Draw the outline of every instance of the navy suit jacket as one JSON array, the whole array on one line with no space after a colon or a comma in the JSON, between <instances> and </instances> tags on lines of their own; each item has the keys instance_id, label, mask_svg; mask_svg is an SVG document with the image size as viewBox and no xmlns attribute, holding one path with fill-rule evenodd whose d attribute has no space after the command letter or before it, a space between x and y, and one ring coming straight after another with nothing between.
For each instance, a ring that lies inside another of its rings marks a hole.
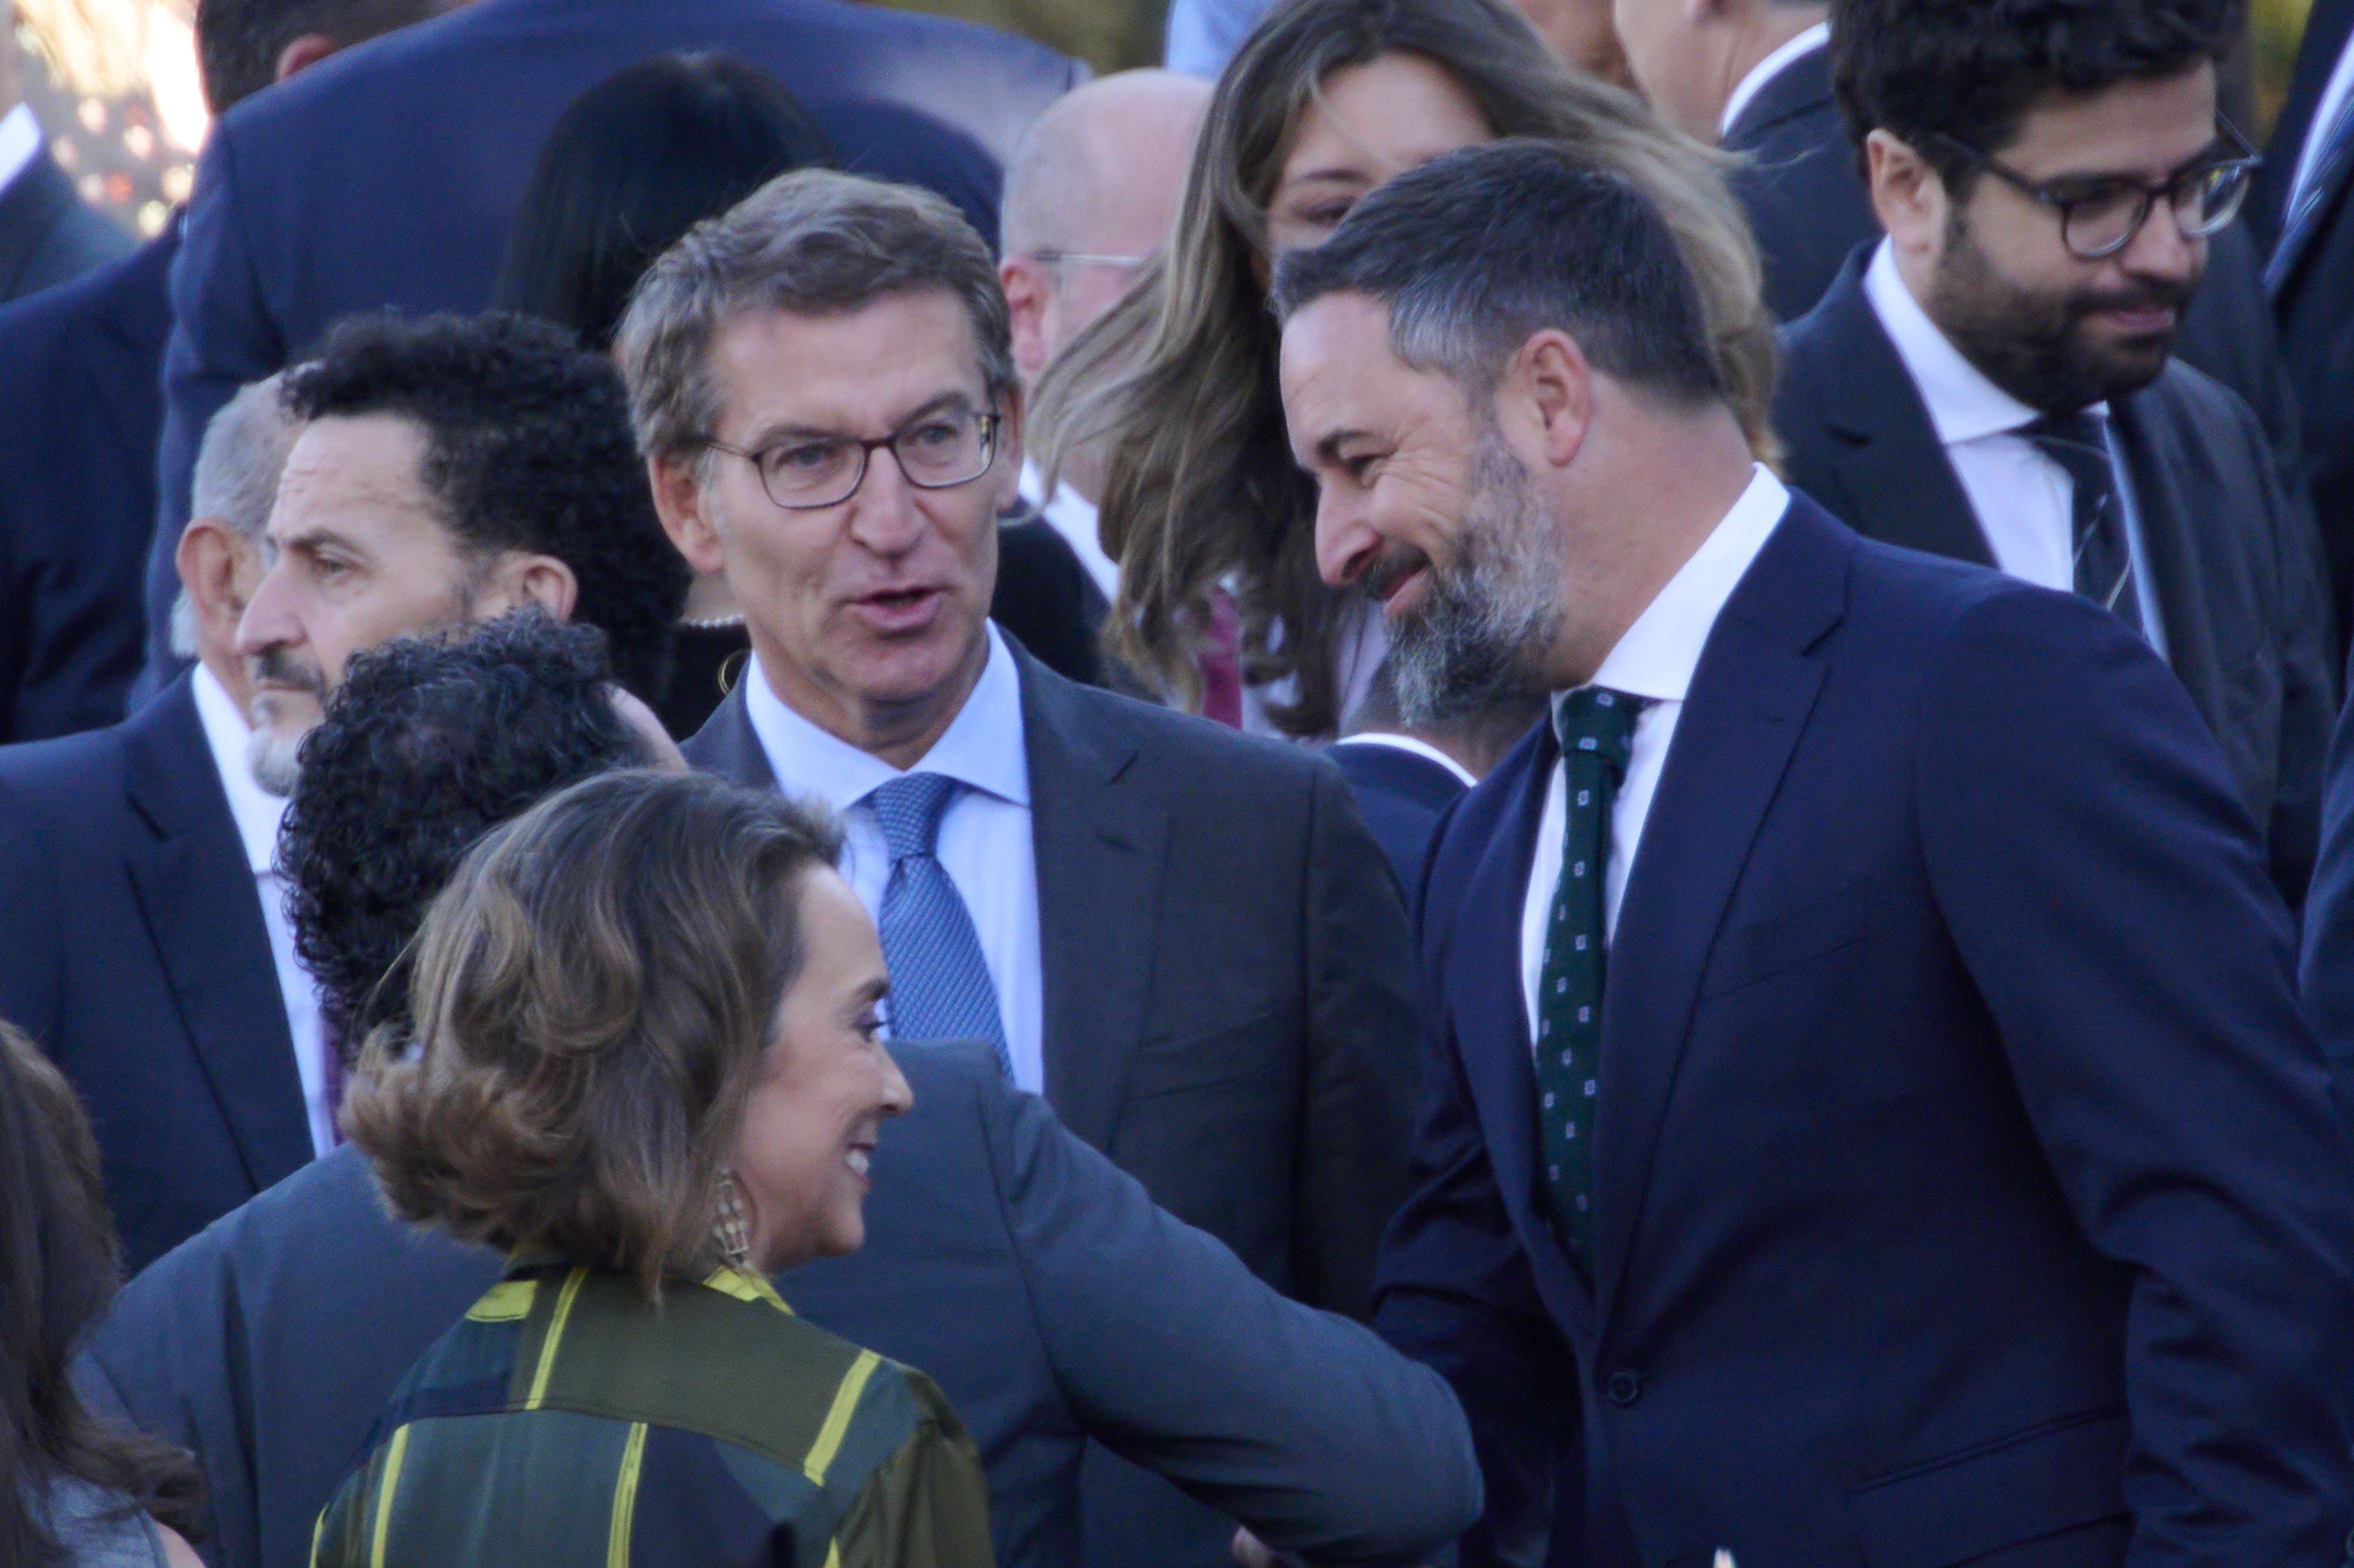
<instances>
[{"instance_id":1,"label":"navy suit jacket","mask_svg":"<svg viewBox=\"0 0 2354 1568\"><path fill-rule=\"evenodd\" d=\"M850 170L928 186L957 202L984 237L995 237L1000 167L1027 122L1084 74L1083 67L1042 47L970 23L841 0L482 0L351 48L231 109L215 127L199 163L183 253L174 270L175 331L167 358L160 523L149 570L148 608L154 618L175 592L172 557L186 513L190 471L205 423L236 389L300 357L339 316L378 309L477 311L487 304L517 205L548 128L576 96L622 67L667 50L726 50L772 74L809 108ZM151 635L151 677L173 664L159 635Z\"/></svg>"},{"instance_id":2,"label":"navy suit jacket","mask_svg":"<svg viewBox=\"0 0 2354 1568\"><path fill-rule=\"evenodd\" d=\"M313 1155L310 1128L261 905L186 676L143 711L111 728L0 750L0 1014L25 1028L74 1084L96 1127L110 1203L131 1268L156 1256L308 1161Z\"/></svg>"},{"instance_id":3,"label":"navy suit jacket","mask_svg":"<svg viewBox=\"0 0 2354 1568\"><path fill-rule=\"evenodd\" d=\"M162 424L160 367L170 321L166 275L178 241L176 219L160 236L120 262L0 310L0 743L44 738L111 725L123 716L125 695L144 655L143 579L156 505L153 454Z\"/></svg>"},{"instance_id":4,"label":"navy suit jacket","mask_svg":"<svg viewBox=\"0 0 2354 1568\"><path fill-rule=\"evenodd\" d=\"M2284 493L2261 431L2240 399L2179 363L2143 391L2109 401L2125 457L2171 665L2218 741L2265 841L2274 881L2293 906L2303 900L2316 858L2322 775L2338 699L2335 647L2318 542L2303 498ZM1792 482L1870 538L1988 566L1995 562L1976 514L1936 437L1925 403L1861 288L1862 249L1815 311L1786 330L1776 414Z\"/></svg>"},{"instance_id":5,"label":"navy suit jacket","mask_svg":"<svg viewBox=\"0 0 2354 1568\"><path fill-rule=\"evenodd\" d=\"M1360 810L1405 891L1417 889L1428 847L1445 813L1467 789L1461 779L1446 767L1425 757L1379 743L1342 743L1331 747L1328 753L1348 781Z\"/></svg>"},{"instance_id":6,"label":"navy suit jacket","mask_svg":"<svg viewBox=\"0 0 2354 1568\"><path fill-rule=\"evenodd\" d=\"M896 1047L916 1107L882 1129L860 1252L804 1266L777 1281L794 1308L835 1333L931 1374L949 1394L980 1447L991 1490L992 1531L1000 1568L1065 1568L1082 1562L1078 1475L1090 1437L1160 1473L1279 1546L1333 1563L1380 1560L1441 1542L1477 1516L1479 1485L1461 1411L1444 1383L1350 1321L1283 1300L1215 1241L1153 1207L1140 1185L1065 1129L1039 1099L1014 1092L984 1046L915 1042ZM206 1555L227 1568L298 1568L308 1560L313 1520L357 1459L391 1391L414 1360L500 1276L497 1256L391 1221L358 1154L345 1148L232 1214L132 1281L92 1340L78 1376L91 1401L197 1453L207 1472L214 1529ZM1148 1552L1103 1568L1147 1568L1171 1559Z\"/></svg>"},{"instance_id":7,"label":"navy suit jacket","mask_svg":"<svg viewBox=\"0 0 2354 1568\"><path fill-rule=\"evenodd\" d=\"M2346 1370L2354 1352L2354 1158L2294 993L2290 927L2231 778L2181 686L2123 625L2082 599L1864 539L1797 496L1707 638L1642 833L1609 953L1595 1143L1598 1278L1589 1288L1540 1208L1533 1077L1519 959L1522 902L1556 742L1542 726L1451 814L1426 875L1421 964L1431 1019L1430 1092L1415 1149L1419 1186L1387 1238L1377 1328L1456 1381L1481 1449L1490 1510L1469 1561L1702 1566L1723 1546L1745 1568L2158 1565L2214 1561L2339 1563L2354 1507Z\"/></svg>"},{"instance_id":8,"label":"navy suit jacket","mask_svg":"<svg viewBox=\"0 0 2354 1568\"><path fill-rule=\"evenodd\" d=\"M0 302L16 300L61 284L127 255L136 244L126 231L81 201L71 182L45 147L0 194Z\"/></svg>"}]
</instances>

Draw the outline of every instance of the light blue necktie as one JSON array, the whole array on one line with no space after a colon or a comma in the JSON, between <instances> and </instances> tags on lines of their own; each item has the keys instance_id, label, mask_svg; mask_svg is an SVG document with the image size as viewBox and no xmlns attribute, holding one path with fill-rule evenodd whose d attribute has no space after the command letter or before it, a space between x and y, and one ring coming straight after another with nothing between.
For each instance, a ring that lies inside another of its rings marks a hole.
<instances>
[{"instance_id":1,"label":"light blue necktie","mask_svg":"<svg viewBox=\"0 0 2354 1568\"><path fill-rule=\"evenodd\" d=\"M991 1043L1009 1080L1013 1075L997 997L970 913L935 853L941 818L961 787L957 780L939 773L907 774L878 788L866 798L880 825L890 860L890 873L882 902L878 931L891 981L889 1012L894 1040L982 1039Z\"/></svg>"}]
</instances>

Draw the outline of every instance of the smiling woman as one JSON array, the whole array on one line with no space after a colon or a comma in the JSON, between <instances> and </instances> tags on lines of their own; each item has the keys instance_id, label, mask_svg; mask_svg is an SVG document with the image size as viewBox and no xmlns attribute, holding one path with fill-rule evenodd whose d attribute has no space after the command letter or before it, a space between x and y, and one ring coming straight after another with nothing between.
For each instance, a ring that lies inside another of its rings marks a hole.
<instances>
[{"instance_id":1,"label":"smiling woman","mask_svg":"<svg viewBox=\"0 0 2354 1568\"><path fill-rule=\"evenodd\" d=\"M874 927L832 864L839 846L832 827L777 795L737 790L704 776L620 772L578 784L495 832L469 854L420 931L412 991L413 1040L387 1027L369 1039L344 1117L397 1213L509 1253L507 1275L413 1368L378 1426L379 1441L322 1517L314 1563L510 1565L643 1561L838 1563L846 1568L989 1563L986 1493L972 1443L930 1380L806 1325L787 1310L766 1275L862 1245L867 1162L883 1121L909 1107L907 1086L878 1040L885 975Z\"/></svg>"}]
</instances>

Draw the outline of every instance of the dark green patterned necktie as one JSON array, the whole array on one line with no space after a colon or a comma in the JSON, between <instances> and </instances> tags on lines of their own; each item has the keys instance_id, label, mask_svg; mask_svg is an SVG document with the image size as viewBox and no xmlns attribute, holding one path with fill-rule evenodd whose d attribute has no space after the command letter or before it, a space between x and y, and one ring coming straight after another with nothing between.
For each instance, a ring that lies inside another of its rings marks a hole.
<instances>
[{"instance_id":1,"label":"dark green patterned necktie","mask_svg":"<svg viewBox=\"0 0 2354 1568\"><path fill-rule=\"evenodd\" d=\"M1605 893L1612 804L1626 770L1640 701L1623 694L1588 686L1567 694L1556 708L1555 726L1563 751L1566 811L1560 878L1545 928L1540 975L1535 1049L1539 1125L1548 1192L1561 1236L1589 1282L1594 1278L1595 1242L1593 1139L1601 1034L1605 957Z\"/></svg>"}]
</instances>

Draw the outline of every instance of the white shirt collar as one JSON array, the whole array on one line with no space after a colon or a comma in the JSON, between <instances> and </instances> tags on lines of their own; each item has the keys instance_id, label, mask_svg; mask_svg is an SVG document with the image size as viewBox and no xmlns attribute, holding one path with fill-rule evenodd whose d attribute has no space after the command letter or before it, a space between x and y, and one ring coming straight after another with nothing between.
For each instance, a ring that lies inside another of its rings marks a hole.
<instances>
[{"instance_id":1,"label":"white shirt collar","mask_svg":"<svg viewBox=\"0 0 2354 1568\"><path fill-rule=\"evenodd\" d=\"M1743 79L1728 101L1720 121L1720 136L1729 135L1740 116L1767 83L1786 67L1809 52L1828 46L1829 28L1827 20L1804 29L1764 58Z\"/></svg>"},{"instance_id":2,"label":"white shirt collar","mask_svg":"<svg viewBox=\"0 0 2354 1568\"><path fill-rule=\"evenodd\" d=\"M992 624L987 630L991 650L979 681L945 732L911 770L945 774L974 789L1026 808L1030 802L1018 668ZM889 764L831 734L793 710L775 694L755 653L746 674L748 716L783 790L814 798L837 814L849 810L881 785L903 775Z\"/></svg>"},{"instance_id":3,"label":"white shirt collar","mask_svg":"<svg viewBox=\"0 0 2354 1568\"><path fill-rule=\"evenodd\" d=\"M31 164L41 150L43 140L41 131L29 104L21 103L0 119L0 191L5 191Z\"/></svg>"},{"instance_id":4,"label":"white shirt collar","mask_svg":"<svg viewBox=\"0 0 2354 1568\"><path fill-rule=\"evenodd\" d=\"M1596 671L1591 683L1660 703L1683 701L1715 620L1789 505L1789 492L1766 467L1755 464L1751 482L1723 519L1622 636Z\"/></svg>"},{"instance_id":5,"label":"white shirt collar","mask_svg":"<svg viewBox=\"0 0 2354 1568\"><path fill-rule=\"evenodd\" d=\"M281 825L289 802L264 790L253 777L249 761L250 728L226 689L209 669L199 662L193 672L193 689L198 714L251 870L258 874L270 872Z\"/></svg>"},{"instance_id":6,"label":"white shirt collar","mask_svg":"<svg viewBox=\"0 0 2354 1568\"><path fill-rule=\"evenodd\" d=\"M1479 781L1468 768L1443 751L1414 736L1387 731L1365 731L1341 737L1336 744L1384 747L1423 758L1444 768L1468 788L1474 786Z\"/></svg>"}]
</instances>

